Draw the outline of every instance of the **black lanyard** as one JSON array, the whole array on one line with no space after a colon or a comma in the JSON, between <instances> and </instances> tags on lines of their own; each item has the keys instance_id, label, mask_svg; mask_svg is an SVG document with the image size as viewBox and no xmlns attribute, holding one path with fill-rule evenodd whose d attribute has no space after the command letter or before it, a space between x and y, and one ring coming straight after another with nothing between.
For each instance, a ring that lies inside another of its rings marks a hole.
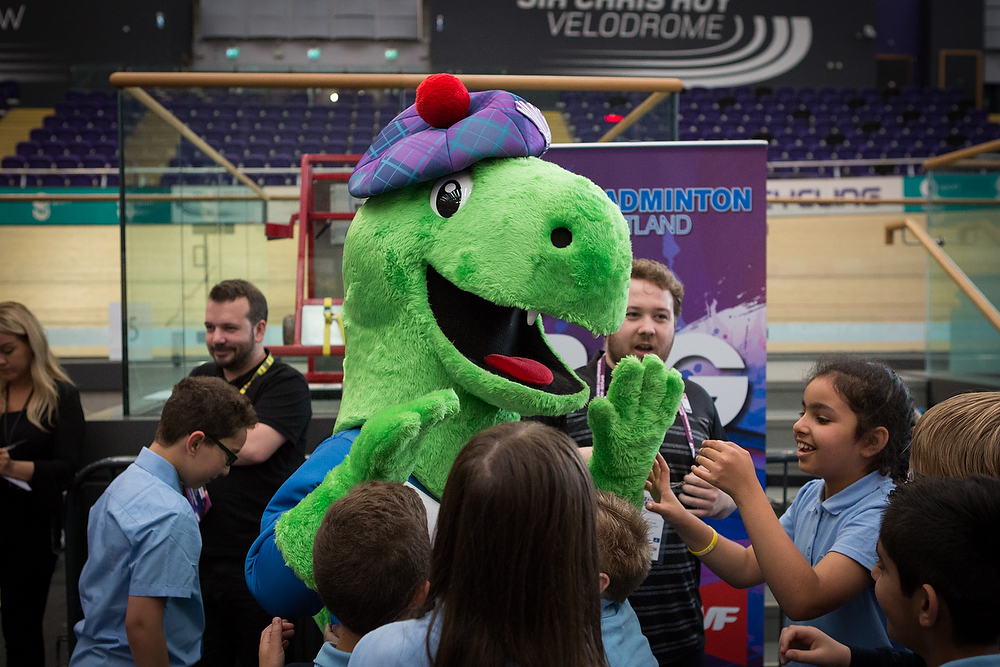
<instances>
[{"instance_id":1,"label":"black lanyard","mask_svg":"<svg viewBox=\"0 0 1000 667\"><path fill-rule=\"evenodd\" d=\"M29 403L33 394L33 387L22 409L18 413L12 427L9 423L10 406L9 391L9 386L5 388L5 411L3 415L3 432L5 444L5 449L10 450L26 441L13 442L13 438L19 425L21 418L28 408Z\"/></svg>"}]
</instances>

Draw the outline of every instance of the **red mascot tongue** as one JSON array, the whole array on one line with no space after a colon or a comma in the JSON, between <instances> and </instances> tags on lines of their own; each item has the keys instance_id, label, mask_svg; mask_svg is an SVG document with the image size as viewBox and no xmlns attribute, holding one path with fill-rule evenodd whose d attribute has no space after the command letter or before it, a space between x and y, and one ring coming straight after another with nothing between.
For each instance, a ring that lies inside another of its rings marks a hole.
<instances>
[{"instance_id":1,"label":"red mascot tongue","mask_svg":"<svg viewBox=\"0 0 1000 667\"><path fill-rule=\"evenodd\" d=\"M511 357L495 354L486 355L484 360L487 365L512 376L525 383L540 386L546 386L553 382L554 377L550 369L538 362L530 359L519 357Z\"/></svg>"}]
</instances>

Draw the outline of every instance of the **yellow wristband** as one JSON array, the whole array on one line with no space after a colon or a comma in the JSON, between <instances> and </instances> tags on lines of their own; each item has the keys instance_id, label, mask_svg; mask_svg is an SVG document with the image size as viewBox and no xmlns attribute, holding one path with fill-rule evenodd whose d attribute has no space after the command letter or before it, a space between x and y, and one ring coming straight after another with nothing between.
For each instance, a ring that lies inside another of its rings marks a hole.
<instances>
[{"instance_id":1,"label":"yellow wristband","mask_svg":"<svg viewBox=\"0 0 1000 667\"><path fill-rule=\"evenodd\" d=\"M690 549L688 549L690 553L697 557L701 557L706 555L712 551L716 546L718 542L719 536L718 532L713 528L713 537L711 541L707 547L702 550L696 552Z\"/></svg>"}]
</instances>

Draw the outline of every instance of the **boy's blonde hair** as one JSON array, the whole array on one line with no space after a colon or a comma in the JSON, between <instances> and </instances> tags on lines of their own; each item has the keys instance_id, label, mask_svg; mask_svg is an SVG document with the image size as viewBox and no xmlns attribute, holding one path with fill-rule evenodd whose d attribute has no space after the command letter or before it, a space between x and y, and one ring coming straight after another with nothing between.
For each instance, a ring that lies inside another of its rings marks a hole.
<instances>
[{"instance_id":1,"label":"boy's blonde hair","mask_svg":"<svg viewBox=\"0 0 1000 667\"><path fill-rule=\"evenodd\" d=\"M1000 392L975 392L954 396L932 407L918 420L913 432L910 461L911 466L921 474L939 477L963 477L978 473L1000 478Z\"/></svg>"},{"instance_id":2,"label":"boy's blonde hair","mask_svg":"<svg viewBox=\"0 0 1000 667\"><path fill-rule=\"evenodd\" d=\"M651 547L647 534L647 525L639 510L630 503L608 492L597 491L597 539L600 570L609 577L610 583L601 597L620 604L639 586L648 574L651 563Z\"/></svg>"}]
</instances>

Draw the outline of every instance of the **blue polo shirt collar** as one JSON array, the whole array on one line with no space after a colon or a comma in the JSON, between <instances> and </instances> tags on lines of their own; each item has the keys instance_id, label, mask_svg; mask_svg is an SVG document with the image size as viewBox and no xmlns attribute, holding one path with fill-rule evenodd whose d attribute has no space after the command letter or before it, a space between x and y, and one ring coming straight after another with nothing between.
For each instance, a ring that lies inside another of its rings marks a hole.
<instances>
[{"instance_id":1,"label":"blue polo shirt collar","mask_svg":"<svg viewBox=\"0 0 1000 667\"><path fill-rule=\"evenodd\" d=\"M826 500L820 504L825 511L833 515L837 515L842 511L854 506L876 490L888 479L877 470L872 472Z\"/></svg>"},{"instance_id":2,"label":"blue polo shirt collar","mask_svg":"<svg viewBox=\"0 0 1000 667\"><path fill-rule=\"evenodd\" d=\"M176 469L172 464L162 457L151 450L147 447L143 447L135 461L136 465L162 481L172 488L180 492L181 487L179 477Z\"/></svg>"}]
</instances>

